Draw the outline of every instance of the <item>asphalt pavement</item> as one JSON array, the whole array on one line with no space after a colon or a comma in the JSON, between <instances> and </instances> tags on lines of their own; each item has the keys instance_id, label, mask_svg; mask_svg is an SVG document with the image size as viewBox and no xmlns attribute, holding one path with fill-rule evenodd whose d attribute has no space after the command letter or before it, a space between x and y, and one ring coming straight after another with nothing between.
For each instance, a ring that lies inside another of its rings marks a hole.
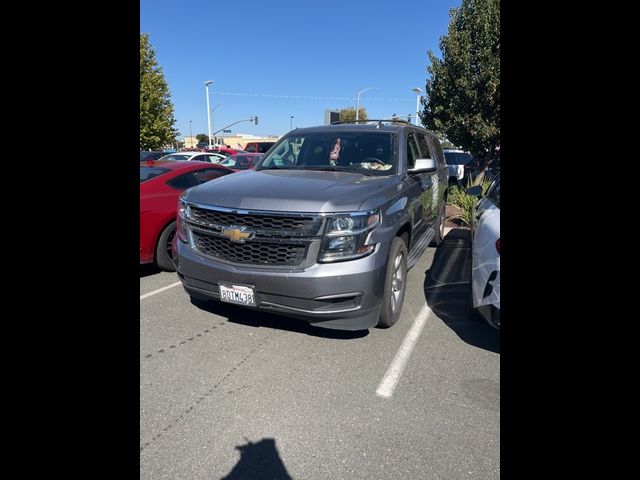
<instances>
[{"instance_id":1,"label":"asphalt pavement","mask_svg":"<svg viewBox=\"0 0 640 480\"><path fill-rule=\"evenodd\" d=\"M467 229L452 229L439 249L429 248L409 274L405 302L401 318L392 328L353 332L332 331L309 326L306 322L213 302L192 302L178 282L177 275L141 266L140 289L140 479L495 479L500 477L500 333L467 312L470 265ZM378 393L391 371L395 371L395 383L388 396Z\"/></svg>"}]
</instances>

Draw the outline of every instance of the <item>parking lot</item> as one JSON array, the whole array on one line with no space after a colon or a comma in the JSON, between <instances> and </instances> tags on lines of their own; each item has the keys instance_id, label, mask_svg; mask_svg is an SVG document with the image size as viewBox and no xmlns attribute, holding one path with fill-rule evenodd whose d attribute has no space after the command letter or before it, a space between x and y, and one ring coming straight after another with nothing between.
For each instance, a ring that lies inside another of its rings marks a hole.
<instances>
[{"instance_id":1,"label":"parking lot","mask_svg":"<svg viewBox=\"0 0 640 480\"><path fill-rule=\"evenodd\" d=\"M181 286L175 273L160 272L149 266L140 266L140 479L148 479L463 479L497 479L500 475L500 332L467 313L470 266L468 229L452 229L438 249L430 247L410 272L402 317L392 328L353 332L334 331L312 327L302 321L212 302L192 302Z\"/></svg>"}]
</instances>

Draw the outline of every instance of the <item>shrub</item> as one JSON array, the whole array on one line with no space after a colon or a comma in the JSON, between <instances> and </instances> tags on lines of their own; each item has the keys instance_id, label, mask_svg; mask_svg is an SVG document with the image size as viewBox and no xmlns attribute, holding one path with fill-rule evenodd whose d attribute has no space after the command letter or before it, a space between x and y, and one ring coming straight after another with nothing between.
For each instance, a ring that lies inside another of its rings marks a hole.
<instances>
[{"instance_id":1,"label":"shrub","mask_svg":"<svg viewBox=\"0 0 640 480\"><path fill-rule=\"evenodd\" d=\"M454 186L450 189L448 197L448 203L457 207L461 210L460 213L450 218L451 219L459 219L464 225L469 226L471 225L475 207L479 199L466 193L467 189L473 185L470 179L464 189L458 186ZM483 195L486 193L491 183L489 180L483 180L481 184Z\"/></svg>"}]
</instances>

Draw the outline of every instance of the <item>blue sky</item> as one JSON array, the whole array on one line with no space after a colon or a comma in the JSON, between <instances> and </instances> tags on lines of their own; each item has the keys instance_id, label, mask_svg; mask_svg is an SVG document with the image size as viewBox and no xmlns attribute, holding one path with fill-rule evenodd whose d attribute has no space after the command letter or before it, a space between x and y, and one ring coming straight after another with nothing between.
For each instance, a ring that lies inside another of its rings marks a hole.
<instances>
[{"instance_id":1,"label":"blue sky","mask_svg":"<svg viewBox=\"0 0 640 480\"><path fill-rule=\"evenodd\" d=\"M189 135L189 120L194 134L207 133L207 106L204 82L212 79L209 89L213 131L239 120L258 115L259 125L246 122L231 127L232 132L259 135L283 135L291 127L304 127L324 124L324 110L355 107L356 92L372 87L377 88L360 94L360 105L366 108L369 118L386 118L392 115L415 115L416 94L410 90L415 87L425 89L428 61L427 52L430 48L440 57L439 38L447 33L450 8L459 7L461 0L402 1L322 0L311 2L284 0L250 0L241 2L194 0L140 0L140 31L148 34L170 90L175 110L176 125L182 136Z\"/></svg>"}]
</instances>

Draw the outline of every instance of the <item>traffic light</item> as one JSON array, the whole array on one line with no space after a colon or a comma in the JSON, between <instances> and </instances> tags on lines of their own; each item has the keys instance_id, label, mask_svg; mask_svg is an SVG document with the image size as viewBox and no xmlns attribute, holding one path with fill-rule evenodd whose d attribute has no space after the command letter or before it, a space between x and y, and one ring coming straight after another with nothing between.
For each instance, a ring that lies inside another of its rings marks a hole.
<instances>
[{"instance_id":1,"label":"traffic light","mask_svg":"<svg viewBox=\"0 0 640 480\"><path fill-rule=\"evenodd\" d=\"M258 125L258 116L255 116L254 119L254 124L257 125Z\"/></svg>"},{"instance_id":2,"label":"traffic light","mask_svg":"<svg viewBox=\"0 0 640 480\"><path fill-rule=\"evenodd\" d=\"M408 114L407 119L408 123L411 123L412 116L410 115L412 114Z\"/></svg>"}]
</instances>

